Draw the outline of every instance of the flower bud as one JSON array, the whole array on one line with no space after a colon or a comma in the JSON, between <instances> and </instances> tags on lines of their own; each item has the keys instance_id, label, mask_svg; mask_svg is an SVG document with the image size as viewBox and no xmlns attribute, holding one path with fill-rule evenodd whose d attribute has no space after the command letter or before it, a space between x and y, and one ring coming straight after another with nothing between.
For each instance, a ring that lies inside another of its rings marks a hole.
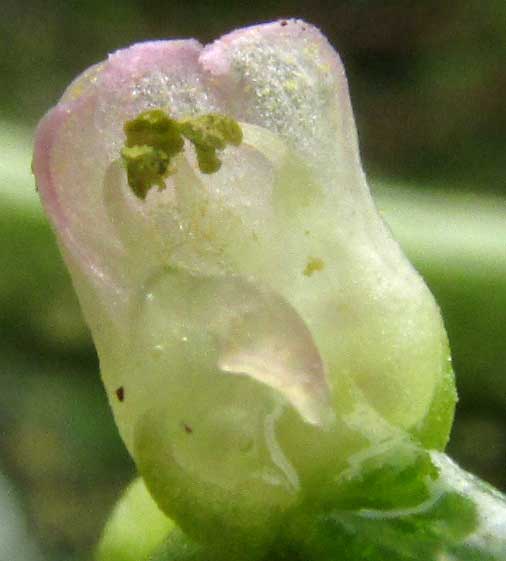
<instances>
[{"instance_id":1,"label":"flower bud","mask_svg":"<svg viewBox=\"0 0 506 561\"><path fill-rule=\"evenodd\" d=\"M117 52L79 77L39 125L33 166L44 206L52 222L98 350L104 384L122 437L159 505L191 534L208 541L224 539L226 531L265 536L298 501L319 493L340 473L382 449L412 440L430 448L442 448L447 441L455 397L447 340L438 308L426 285L401 252L373 204L361 165L345 75L337 54L316 29L300 21L290 20L238 30L203 48L196 41L163 41L139 44Z\"/></svg>"}]
</instances>

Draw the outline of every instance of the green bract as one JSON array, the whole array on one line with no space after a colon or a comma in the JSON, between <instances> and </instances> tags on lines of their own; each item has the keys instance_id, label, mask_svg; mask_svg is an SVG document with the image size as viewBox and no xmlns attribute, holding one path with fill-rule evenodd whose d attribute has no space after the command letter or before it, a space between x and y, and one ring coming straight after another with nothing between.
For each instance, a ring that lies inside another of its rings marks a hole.
<instances>
[{"instance_id":1,"label":"green bract","mask_svg":"<svg viewBox=\"0 0 506 561\"><path fill-rule=\"evenodd\" d=\"M118 52L77 79L38 127L34 167L43 202L52 220L98 350L103 379L121 435L157 503L193 539L218 551L261 553L287 520L293 520L325 503L325 497L366 499L354 486L373 465L377 470L396 462L423 466L423 483L430 493L438 472L420 447L443 449L452 422L455 394L447 341L439 310L424 282L403 256L372 202L361 164L344 71L336 53L317 30L297 20L239 30L204 48L192 40L143 43Z\"/></svg>"}]
</instances>

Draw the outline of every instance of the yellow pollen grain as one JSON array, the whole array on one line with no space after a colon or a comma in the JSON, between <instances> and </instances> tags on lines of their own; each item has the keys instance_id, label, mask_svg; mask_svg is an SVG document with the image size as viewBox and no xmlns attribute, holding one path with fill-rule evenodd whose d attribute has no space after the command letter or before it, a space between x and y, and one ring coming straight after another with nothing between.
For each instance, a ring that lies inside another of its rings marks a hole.
<instances>
[{"instance_id":1,"label":"yellow pollen grain","mask_svg":"<svg viewBox=\"0 0 506 561\"><path fill-rule=\"evenodd\" d=\"M310 257L303 272L304 275L309 277L313 275L313 273L321 271L324 269L325 265L324 261L320 258Z\"/></svg>"}]
</instances>

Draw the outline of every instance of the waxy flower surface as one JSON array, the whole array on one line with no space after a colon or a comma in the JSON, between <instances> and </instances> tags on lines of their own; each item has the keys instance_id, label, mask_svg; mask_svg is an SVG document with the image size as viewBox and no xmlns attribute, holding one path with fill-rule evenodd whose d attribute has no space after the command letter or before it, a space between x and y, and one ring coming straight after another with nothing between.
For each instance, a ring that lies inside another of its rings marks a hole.
<instances>
[{"instance_id":1,"label":"waxy flower surface","mask_svg":"<svg viewBox=\"0 0 506 561\"><path fill-rule=\"evenodd\" d=\"M408 441L439 450L446 444L455 398L446 337L439 310L425 284L400 251L373 204L360 162L355 128L344 71L337 54L317 30L304 22L290 20L238 30L205 47L192 40L141 43L120 51L83 73L42 121L37 130L34 169L43 204L52 222L98 350L104 382L120 433L159 505L191 534L211 540L223 529L249 532L274 523L289 508L357 470L367 458Z\"/></svg>"}]
</instances>

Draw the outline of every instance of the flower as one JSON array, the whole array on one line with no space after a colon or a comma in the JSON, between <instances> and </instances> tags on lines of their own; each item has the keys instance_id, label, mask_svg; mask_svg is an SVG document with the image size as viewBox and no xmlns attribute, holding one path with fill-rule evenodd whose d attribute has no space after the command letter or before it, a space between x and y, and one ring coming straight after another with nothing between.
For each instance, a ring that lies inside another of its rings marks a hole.
<instances>
[{"instance_id":1,"label":"flower","mask_svg":"<svg viewBox=\"0 0 506 561\"><path fill-rule=\"evenodd\" d=\"M44 207L53 224L98 351L104 384L122 437L160 507L198 539L219 540L225 529L258 535L275 525L284 511L334 481L337 474L358 468L368 456L407 441L441 449L447 441L455 398L447 341L438 306L421 278L406 260L373 204L361 165L345 75L337 54L317 30L302 21L290 20L236 30L204 48L194 40L141 43L117 52L76 79L38 126L33 167ZM212 136L225 121L236 132L227 140L204 144L201 126Z\"/></svg>"}]
</instances>

